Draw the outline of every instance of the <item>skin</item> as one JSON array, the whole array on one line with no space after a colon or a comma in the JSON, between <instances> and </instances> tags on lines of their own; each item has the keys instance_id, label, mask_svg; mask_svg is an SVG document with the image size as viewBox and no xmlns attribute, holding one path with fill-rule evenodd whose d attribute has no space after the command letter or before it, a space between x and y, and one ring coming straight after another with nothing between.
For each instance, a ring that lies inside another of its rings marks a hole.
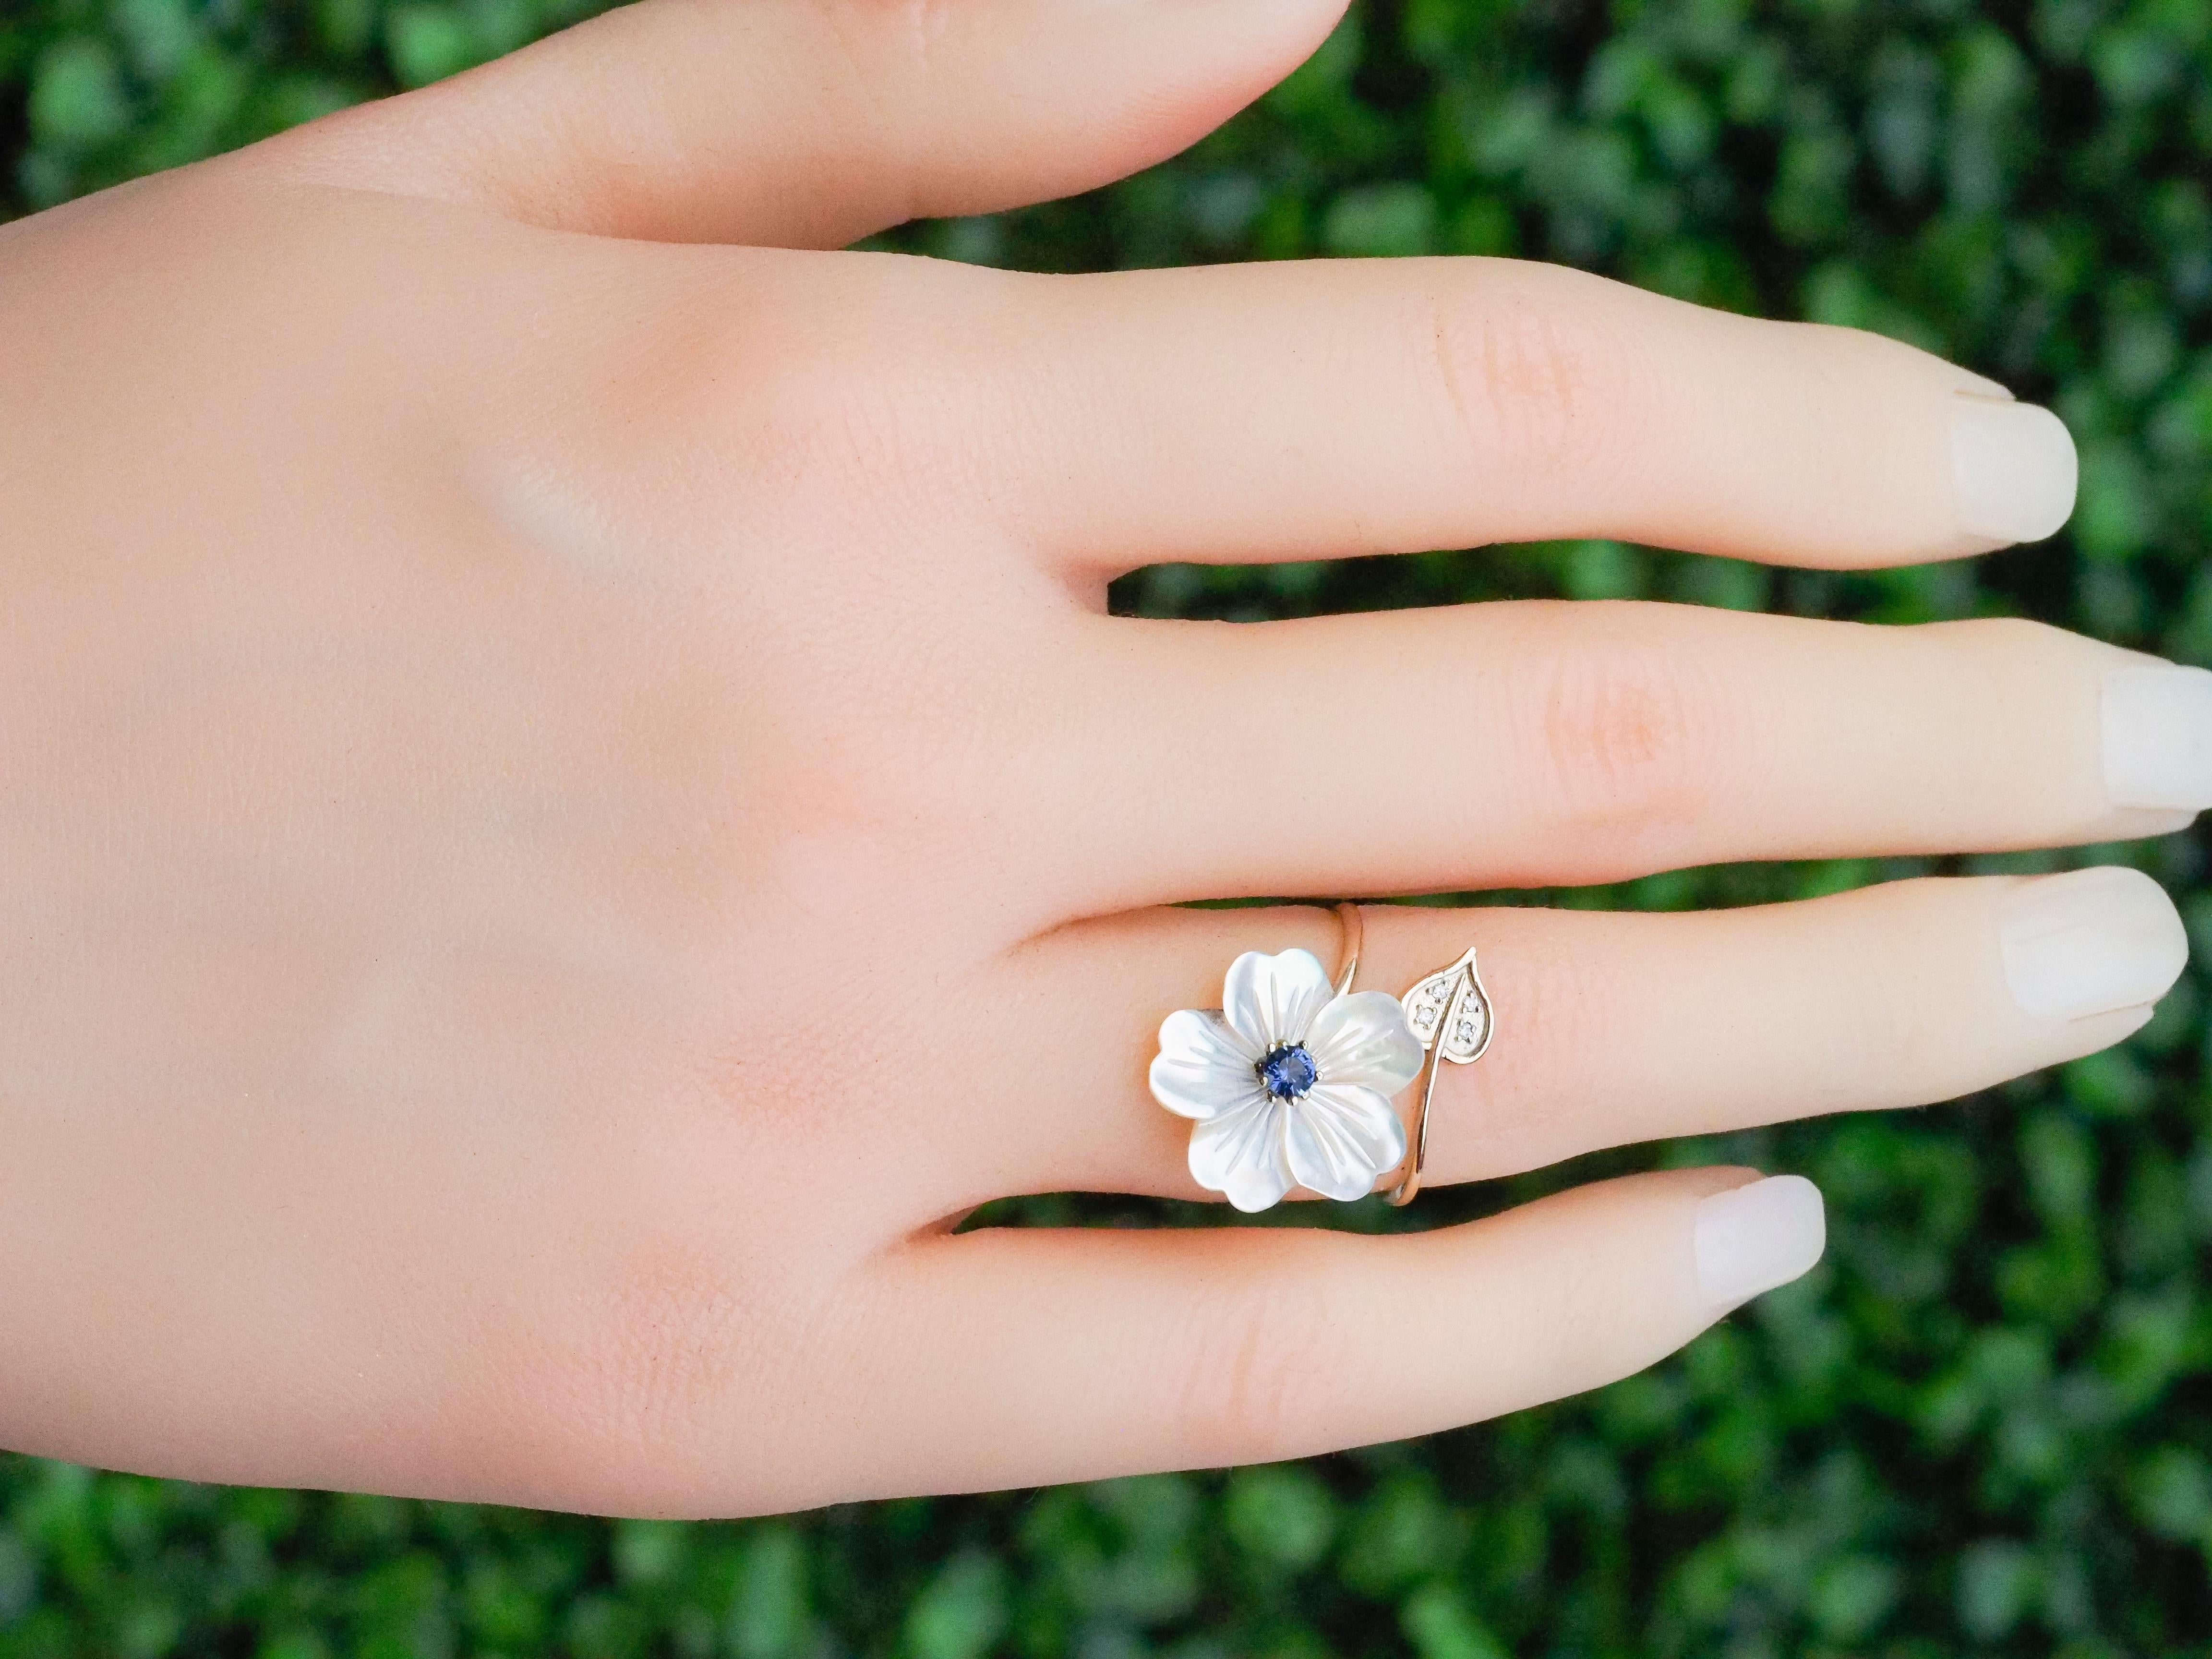
<instances>
[{"instance_id":1,"label":"skin","mask_svg":"<svg viewBox=\"0 0 2212 1659\"><path fill-rule=\"evenodd\" d=\"M2016 622L1887 630L1650 605L1507 605L1228 627L1107 617L1109 578L1160 558L1297 559L1593 534L1823 567L1966 555L1949 468L1950 400L1988 383L1885 339L1711 314L1566 270L1490 261L1347 262L1048 279L831 250L908 216L979 211L1091 186L1176 150L1289 70L1334 24L1333 0L646 2L455 81L0 228L0 537L10 568L0 622L0 1441L21 1450L166 1474L646 1514L715 1515L1295 1455L1460 1424L1605 1382L1660 1358L1717 1317L1693 1282L1693 1206L1750 1172L1690 1170L1601 1184L1471 1225L1386 1239L1297 1230L950 1232L987 1199L1079 1188L1200 1197L1144 1074L1164 1012L1212 1004L1238 951L1336 948L1326 912L1162 908L1205 896L1412 892L1609 879L1706 860L2060 846L2171 830L2188 815L2115 809L2100 782L2096 690L2112 647ZM2004 990L1996 879L1913 882L1796 905L1698 916L1487 912L1475 933L1503 1021L1492 1054L1438 1091L1429 1184L1498 1176L1607 1145L1948 1097L2118 1041L2148 1010L2038 1024ZM1398 988L1465 948L1466 913L1373 910L1363 983ZM1294 742L1327 763L1297 811L1255 815L1240 760ZM1443 702L1465 714L1451 747L1401 712Z\"/></svg>"}]
</instances>

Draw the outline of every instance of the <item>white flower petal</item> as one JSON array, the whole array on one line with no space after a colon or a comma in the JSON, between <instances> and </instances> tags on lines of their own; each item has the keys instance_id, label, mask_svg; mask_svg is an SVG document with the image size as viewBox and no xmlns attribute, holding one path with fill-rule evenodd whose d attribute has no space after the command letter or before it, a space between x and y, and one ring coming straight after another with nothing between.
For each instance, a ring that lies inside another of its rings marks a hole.
<instances>
[{"instance_id":1,"label":"white flower petal","mask_svg":"<svg viewBox=\"0 0 2212 1659\"><path fill-rule=\"evenodd\" d=\"M1304 1043L1322 1083L1362 1085L1387 1097L1397 1094L1419 1077L1425 1056L1400 1000L1385 991L1356 992L1333 1000L1316 1017Z\"/></svg>"},{"instance_id":2,"label":"white flower petal","mask_svg":"<svg viewBox=\"0 0 2212 1659\"><path fill-rule=\"evenodd\" d=\"M1289 1105L1284 1140L1290 1170L1301 1185L1330 1198L1348 1200L1367 1195L1379 1175L1400 1164L1406 1153L1405 1128L1388 1099L1374 1090L1356 1085L1317 1085Z\"/></svg>"},{"instance_id":3,"label":"white flower petal","mask_svg":"<svg viewBox=\"0 0 2212 1659\"><path fill-rule=\"evenodd\" d=\"M1255 1065L1260 1058L1217 1012L1186 1009L1170 1014L1159 1030L1159 1051L1150 1066L1149 1079L1153 1097L1170 1110L1200 1121L1214 1117L1249 1097L1259 1087Z\"/></svg>"},{"instance_id":4,"label":"white flower petal","mask_svg":"<svg viewBox=\"0 0 2212 1659\"><path fill-rule=\"evenodd\" d=\"M1191 1174L1201 1187L1224 1194L1234 1206L1248 1213L1266 1209L1281 1199L1295 1184L1284 1151L1283 1121L1285 1115L1279 1103L1261 1090L1247 1105L1197 1124L1192 1133L1188 1158Z\"/></svg>"},{"instance_id":5,"label":"white flower petal","mask_svg":"<svg viewBox=\"0 0 2212 1659\"><path fill-rule=\"evenodd\" d=\"M1255 952L1243 953L1232 963L1224 982L1224 1012L1227 1022L1262 1055L1278 1045L1303 1043L1315 1018L1332 998L1334 989L1318 960L1310 952L1295 947L1273 956Z\"/></svg>"}]
</instances>

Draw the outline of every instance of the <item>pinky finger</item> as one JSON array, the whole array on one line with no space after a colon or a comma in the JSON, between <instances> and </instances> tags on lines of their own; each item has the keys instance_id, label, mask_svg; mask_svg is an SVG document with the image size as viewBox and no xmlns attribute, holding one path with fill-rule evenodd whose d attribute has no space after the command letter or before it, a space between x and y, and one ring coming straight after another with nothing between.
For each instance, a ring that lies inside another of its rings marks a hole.
<instances>
[{"instance_id":1,"label":"pinky finger","mask_svg":"<svg viewBox=\"0 0 2212 1659\"><path fill-rule=\"evenodd\" d=\"M1473 1224L1416 1235L1370 1237L1297 1228L1134 1231L989 1230L934 1241L907 1255L884 1304L900 1309L905 1422L879 1424L882 1442L919 1461L890 1477L896 1491L985 1489L1288 1459L1455 1427L1605 1384L1656 1362L1753 1296L1802 1275L1820 1256L1826 1235L1820 1194L1803 1178L1711 1168L1647 1175L1591 1185Z\"/></svg>"}]
</instances>

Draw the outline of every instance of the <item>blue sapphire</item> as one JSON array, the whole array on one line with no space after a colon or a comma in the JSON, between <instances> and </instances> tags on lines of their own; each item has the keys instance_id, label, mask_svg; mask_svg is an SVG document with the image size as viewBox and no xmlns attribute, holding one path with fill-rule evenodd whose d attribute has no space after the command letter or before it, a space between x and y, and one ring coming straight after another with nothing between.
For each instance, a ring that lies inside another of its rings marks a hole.
<instances>
[{"instance_id":1,"label":"blue sapphire","mask_svg":"<svg viewBox=\"0 0 2212 1659\"><path fill-rule=\"evenodd\" d=\"M1292 1099L1301 1096L1312 1087L1318 1076L1312 1059L1302 1045L1279 1045L1257 1063L1255 1069L1269 1094L1279 1099Z\"/></svg>"}]
</instances>

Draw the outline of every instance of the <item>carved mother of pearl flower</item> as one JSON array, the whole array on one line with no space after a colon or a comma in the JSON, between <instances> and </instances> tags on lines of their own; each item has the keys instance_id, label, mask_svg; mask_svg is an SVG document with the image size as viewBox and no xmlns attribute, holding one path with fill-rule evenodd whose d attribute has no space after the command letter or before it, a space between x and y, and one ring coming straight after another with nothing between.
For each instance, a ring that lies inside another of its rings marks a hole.
<instances>
[{"instance_id":1,"label":"carved mother of pearl flower","mask_svg":"<svg viewBox=\"0 0 2212 1659\"><path fill-rule=\"evenodd\" d=\"M1163 1107L1194 1121L1188 1151L1190 1172L1201 1187L1222 1193L1242 1212L1265 1210L1297 1185L1339 1200L1362 1198L1406 1156L1406 1133L1393 1100L1421 1071L1425 1053L1398 999L1381 991L1338 994L1317 958L1302 948L1271 956L1251 951L1237 957L1227 973L1221 1010L1181 1009L1164 1021L1150 1073L1151 1091Z\"/></svg>"}]
</instances>

